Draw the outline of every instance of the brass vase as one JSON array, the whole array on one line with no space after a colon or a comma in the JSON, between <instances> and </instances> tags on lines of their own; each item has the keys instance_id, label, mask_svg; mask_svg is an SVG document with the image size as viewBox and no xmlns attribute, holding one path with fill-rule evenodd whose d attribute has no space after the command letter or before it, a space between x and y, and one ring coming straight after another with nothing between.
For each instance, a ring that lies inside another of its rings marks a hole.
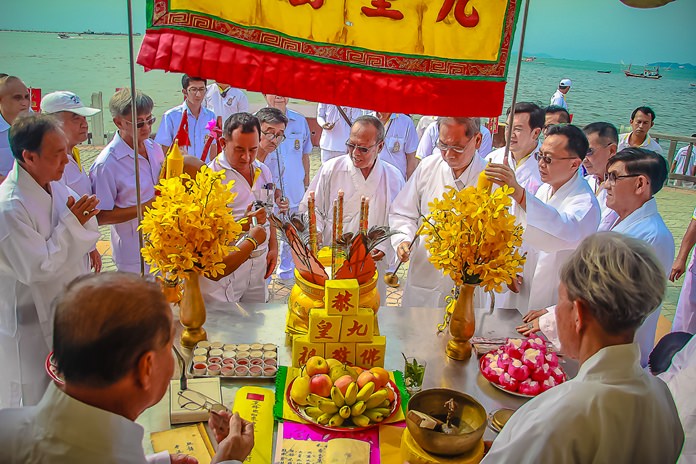
<instances>
[{"instance_id":1,"label":"brass vase","mask_svg":"<svg viewBox=\"0 0 696 464\"><path fill-rule=\"evenodd\" d=\"M187 277L184 282L184 289L182 298L180 302L180 311L179 318L184 329L181 336L181 345L186 348L192 348L199 342L207 339L207 335L202 326L205 322L206 318L206 312L203 298L201 292L199 282L199 275L195 272L188 272Z\"/></svg>"},{"instance_id":2,"label":"brass vase","mask_svg":"<svg viewBox=\"0 0 696 464\"><path fill-rule=\"evenodd\" d=\"M472 347L469 341L474 336L475 326L475 316L473 300L476 285L465 284L460 286L458 298L456 300L449 324L449 328L452 338L448 343L446 349L447 356L456 360L468 360L472 352Z\"/></svg>"}]
</instances>

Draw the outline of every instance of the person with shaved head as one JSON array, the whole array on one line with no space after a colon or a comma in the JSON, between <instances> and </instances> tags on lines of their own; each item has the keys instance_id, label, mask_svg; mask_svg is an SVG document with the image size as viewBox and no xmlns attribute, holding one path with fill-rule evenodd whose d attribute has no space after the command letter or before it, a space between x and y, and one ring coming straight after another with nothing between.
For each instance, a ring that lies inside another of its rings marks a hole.
<instances>
[{"instance_id":1,"label":"person with shaved head","mask_svg":"<svg viewBox=\"0 0 696 464\"><path fill-rule=\"evenodd\" d=\"M183 455L170 455L166 451L146 458L142 448L143 428L134 421L147 408L159 402L166 393L174 371L173 346L175 335L172 313L158 285L131 273L114 272L88 275L71 282L55 301L54 336L53 346L55 362L65 381L64 386L49 385L40 403L33 407L0 410L0 462L7 464L34 462L58 464L105 463L154 463L193 464L197 460ZM223 410L211 418L209 424L219 443L212 463L238 463L246 458L253 447L253 424Z\"/></svg>"},{"instance_id":2,"label":"person with shaved head","mask_svg":"<svg viewBox=\"0 0 696 464\"><path fill-rule=\"evenodd\" d=\"M11 170L14 163L14 158L11 151L9 143L9 131L10 127L14 121L20 114L28 112L30 107L30 99L29 92L26 86L18 77L5 75L0 80L0 182L2 182Z\"/></svg>"}]
</instances>

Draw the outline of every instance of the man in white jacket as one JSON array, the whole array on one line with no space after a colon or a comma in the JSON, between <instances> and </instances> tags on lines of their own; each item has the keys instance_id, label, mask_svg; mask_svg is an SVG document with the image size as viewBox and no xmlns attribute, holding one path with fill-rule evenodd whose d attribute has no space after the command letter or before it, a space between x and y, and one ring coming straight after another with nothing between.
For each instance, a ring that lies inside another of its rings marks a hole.
<instances>
[{"instance_id":1,"label":"man in white jacket","mask_svg":"<svg viewBox=\"0 0 696 464\"><path fill-rule=\"evenodd\" d=\"M483 463L549 464L566 463L676 463L684 441L684 433L674 401L666 384L639 367L639 347L633 342L636 330L662 299L666 288L664 270L651 248L643 242L617 233L609 232L594 235L583 241L561 269L557 314L560 340L564 353L581 364L575 378L547 390L518 409L495 440Z\"/></svg>"},{"instance_id":2,"label":"man in white jacket","mask_svg":"<svg viewBox=\"0 0 696 464\"><path fill-rule=\"evenodd\" d=\"M15 161L13 168L0 188L0 363L3 367L3 374L0 380L0 407L37 404L49 382L43 366L52 344L52 300L73 278L89 272L89 252L94 248L99 237L95 215L100 211L96 208L98 201L94 195L79 197L60 181L67 162L67 140L57 120L50 116L33 114L18 118L10 130L10 143Z\"/></svg>"},{"instance_id":3,"label":"man in white jacket","mask_svg":"<svg viewBox=\"0 0 696 464\"><path fill-rule=\"evenodd\" d=\"M675 253L674 238L659 214L654 196L660 191L667 177L667 164L663 157L651 151L637 148L627 148L615 155L609 162L606 169L607 206L616 212L617 218L612 224L601 224L598 231L614 231L642 240L651 245L664 269L666 277L669 276ZM653 348L660 307L648 315L636 332L636 339L641 351L641 365L646 367L649 355ZM549 307L548 315L545 310L532 312L526 319L533 325L532 331L538 327L549 340L559 345L555 311ZM540 314L539 321L533 318Z\"/></svg>"},{"instance_id":4,"label":"man in white jacket","mask_svg":"<svg viewBox=\"0 0 696 464\"><path fill-rule=\"evenodd\" d=\"M475 153L481 143L480 118L452 118L447 117L438 119L439 135L437 146L442 154L438 156L429 156L420 163L395 199L389 215L390 228L401 233L392 236L392 243L401 261L410 261L408 275L405 283L402 305L412 307L444 307L446 297L450 294L454 284L451 278L435 268L428 260L428 254L422 238L416 238L416 233L424 217L430 213L429 203L436 198L442 198L444 193L451 187L460 190L477 184L479 174L485 169L485 160Z\"/></svg>"},{"instance_id":5,"label":"man in white jacket","mask_svg":"<svg viewBox=\"0 0 696 464\"><path fill-rule=\"evenodd\" d=\"M66 383L60 388L51 383L38 406L0 410L0 461L4 464L35 463L68 464L193 464L196 460L183 454L172 455L165 451L146 457L143 451L143 427L134 421L147 408L159 402L167 392L174 370L172 346L176 339L171 310L158 286L131 273L111 272L83 277L70 283L62 294L56 299L53 343L54 357ZM254 446L253 425L226 411L221 411L208 421L219 445L211 463L241 464Z\"/></svg>"},{"instance_id":6,"label":"man in white jacket","mask_svg":"<svg viewBox=\"0 0 696 464\"><path fill-rule=\"evenodd\" d=\"M520 186L512 168L503 164L490 164L486 169L487 176L498 185L506 184L514 189L513 198L517 204L516 215L525 228L522 242L534 252L528 254L521 282L515 281L512 289L519 291L516 308L524 314L529 309L545 308L556 303L558 296L558 275L560 268L582 240L596 231L600 220L599 206L592 190L578 171L588 149L587 139L581 129L571 125L558 125L550 127L540 151L535 156L538 162L541 179L544 183L533 196Z\"/></svg>"},{"instance_id":7,"label":"man in white jacket","mask_svg":"<svg viewBox=\"0 0 696 464\"><path fill-rule=\"evenodd\" d=\"M299 208L301 212L307 211L308 192L314 192L318 234L324 247L331 244L333 226L332 207L340 189L344 194L344 202L343 231L357 233L359 229L361 198L364 196L370 198L368 222L369 226L388 226L388 215L390 206L405 183L401 174L396 167L380 159L379 155L384 141L384 127L380 120L372 116L361 116L355 120L346 143L348 154L331 159L323 164L312 181ZM372 255L376 262L380 275L378 287L382 301L386 301L386 287L382 278L387 268L395 262L395 254L389 241L385 241L372 250Z\"/></svg>"}]
</instances>

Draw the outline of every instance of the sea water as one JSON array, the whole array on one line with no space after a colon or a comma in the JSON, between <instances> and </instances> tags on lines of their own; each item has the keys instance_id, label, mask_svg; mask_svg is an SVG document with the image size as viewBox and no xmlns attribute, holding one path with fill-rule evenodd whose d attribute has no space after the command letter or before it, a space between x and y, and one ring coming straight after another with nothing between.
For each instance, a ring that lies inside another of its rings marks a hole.
<instances>
[{"instance_id":1,"label":"sea water","mask_svg":"<svg viewBox=\"0 0 696 464\"><path fill-rule=\"evenodd\" d=\"M671 70L661 69L663 79L653 80L625 77L619 64L544 58L539 58L535 61L522 63L518 97L518 101L532 101L546 107L561 78L570 78L574 84L567 96L567 103L576 123L581 125L597 121L608 121L620 128L627 129L632 110L641 105L650 106L657 114L653 131L684 136L696 133L696 88L689 85L696 82L696 71L675 68ZM0 72L20 76L28 86L42 89L43 94L57 90L70 90L76 93L88 104L92 93L102 91L104 98L104 121L108 131L114 130L108 111L108 101L115 89L130 86L128 37L122 36L83 35L61 40L56 33L10 32L0 32ZM164 111L182 102L180 75L156 70L145 72L141 66L136 65L136 86L152 97L156 105L154 113L159 119ZM510 104L516 57L513 55L509 69L505 108ZM261 94L249 92L249 101L257 106L263 102ZM136 56L142 39L135 36ZM613 71L609 74L597 73L598 70ZM640 72L641 67L633 67Z\"/></svg>"}]
</instances>

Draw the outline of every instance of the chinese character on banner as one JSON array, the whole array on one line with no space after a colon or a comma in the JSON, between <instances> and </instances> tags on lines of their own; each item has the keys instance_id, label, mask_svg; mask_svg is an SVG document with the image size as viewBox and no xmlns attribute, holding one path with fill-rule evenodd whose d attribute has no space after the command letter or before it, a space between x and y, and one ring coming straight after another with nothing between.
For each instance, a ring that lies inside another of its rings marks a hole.
<instances>
[{"instance_id":1,"label":"chinese character on banner","mask_svg":"<svg viewBox=\"0 0 696 464\"><path fill-rule=\"evenodd\" d=\"M332 302L332 308L336 309L338 312L347 311L350 307L350 302L352 295L350 292L346 291L343 293L338 293Z\"/></svg>"},{"instance_id":2,"label":"chinese character on banner","mask_svg":"<svg viewBox=\"0 0 696 464\"><path fill-rule=\"evenodd\" d=\"M465 9L469 1L470 0L445 0L437 18L437 23L442 21L449 15L454 5L454 17L461 26L471 28L475 27L479 22L479 15L477 9L472 7L472 11L470 15L466 14Z\"/></svg>"},{"instance_id":3,"label":"chinese character on banner","mask_svg":"<svg viewBox=\"0 0 696 464\"><path fill-rule=\"evenodd\" d=\"M396 10L389 10L391 7L391 2L384 0L371 0L371 5L376 8L362 7L361 10L366 16L371 17L385 17L397 20L401 20L404 16L400 11Z\"/></svg>"},{"instance_id":4,"label":"chinese character on banner","mask_svg":"<svg viewBox=\"0 0 696 464\"><path fill-rule=\"evenodd\" d=\"M346 348L345 346L340 348L333 351L331 357L342 363L346 363L348 360L348 354L350 353L347 347Z\"/></svg>"},{"instance_id":5,"label":"chinese character on banner","mask_svg":"<svg viewBox=\"0 0 696 464\"><path fill-rule=\"evenodd\" d=\"M380 358L379 354L379 350L373 348L371 349L365 349L360 355L361 360L363 365L374 365Z\"/></svg>"},{"instance_id":6,"label":"chinese character on banner","mask_svg":"<svg viewBox=\"0 0 696 464\"><path fill-rule=\"evenodd\" d=\"M367 333L368 328L366 323L365 325L361 324L356 320L353 320L354 323L352 327L348 329L347 335L350 336L356 334L359 336L365 336Z\"/></svg>"},{"instance_id":7,"label":"chinese character on banner","mask_svg":"<svg viewBox=\"0 0 696 464\"><path fill-rule=\"evenodd\" d=\"M319 330L319 334L317 335L317 339L331 339L330 335L329 337L329 332L332 327L333 323L323 320L321 320L318 324L317 326Z\"/></svg>"},{"instance_id":8,"label":"chinese character on banner","mask_svg":"<svg viewBox=\"0 0 696 464\"><path fill-rule=\"evenodd\" d=\"M298 360L299 365L302 365L306 364L307 360L312 357L317 355L316 354L316 350L315 348L309 349L307 347L303 347L302 351Z\"/></svg>"},{"instance_id":9,"label":"chinese character on banner","mask_svg":"<svg viewBox=\"0 0 696 464\"><path fill-rule=\"evenodd\" d=\"M322 7L324 3L324 0L289 0L290 4L294 6L298 6L306 4L309 4L314 10L318 9Z\"/></svg>"}]
</instances>

